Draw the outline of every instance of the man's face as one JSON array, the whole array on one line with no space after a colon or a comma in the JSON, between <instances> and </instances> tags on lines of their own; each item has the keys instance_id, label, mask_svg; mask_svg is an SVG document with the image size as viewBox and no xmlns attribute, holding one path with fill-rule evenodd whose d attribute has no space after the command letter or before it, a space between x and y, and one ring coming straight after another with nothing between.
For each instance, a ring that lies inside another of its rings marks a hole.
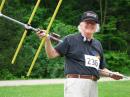
<instances>
[{"instance_id":1,"label":"man's face","mask_svg":"<svg viewBox=\"0 0 130 97\"><path fill-rule=\"evenodd\" d=\"M88 20L86 21L81 22L80 26L81 24L81 26L82 31L83 29L84 35L93 34L96 30L96 22L91 20Z\"/></svg>"}]
</instances>

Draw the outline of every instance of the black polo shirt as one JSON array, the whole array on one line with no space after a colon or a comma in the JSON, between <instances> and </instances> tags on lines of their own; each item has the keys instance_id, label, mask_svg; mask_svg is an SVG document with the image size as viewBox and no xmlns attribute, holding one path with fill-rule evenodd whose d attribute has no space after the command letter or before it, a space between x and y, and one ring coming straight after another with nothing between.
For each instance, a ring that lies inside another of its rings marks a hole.
<instances>
[{"instance_id":1,"label":"black polo shirt","mask_svg":"<svg viewBox=\"0 0 130 97\"><path fill-rule=\"evenodd\" d=\"M92 41L83 41L83 37L80 33L76 33L76 34L69 35L64 38L63 42L59 43L55 48L56 50L60 55L65 57L65 75L68 74L73 74L90 75L94 75L98 77L99 77L99 73L97 69L90 67L85 66L85 59L84 55L87 54L85 55L99 56L100 58L100 63L99 68L102 69L104 68L106 63L105 62L103 54L103 51L101 43L98 40L94 39L90 40Z\"/></svg>"}]
</instances>

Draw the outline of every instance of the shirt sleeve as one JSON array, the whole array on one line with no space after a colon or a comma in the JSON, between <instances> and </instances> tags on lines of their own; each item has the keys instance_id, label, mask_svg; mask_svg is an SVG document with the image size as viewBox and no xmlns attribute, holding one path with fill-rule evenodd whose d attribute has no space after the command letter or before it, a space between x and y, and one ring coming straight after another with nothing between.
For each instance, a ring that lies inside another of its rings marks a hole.
<instances>
[{"instance_id":1,"label":"shirt sleeve","mask_svg":"<svg viewBox=\"0 0 130 97\"><path fill-rule=\"evenodd\" d=\"M65 37L63 40L63 42L60 42L57 46L56 44L55 50L61 55L59 56L63 56L67 54L68 53L69 45L68 41L68 37Z\"/></svg>"},{"instance_id":2,"label":"shirt sleeve","mask_svg":"<svg viewBox=\"0 0 130 97\"><path fill-rule=\"evenodd\" d=\"M100 42L101 51L101 55L100 64L100 69L102 69L106 67L106 63L104 55L103 48Z\"/></svg>"}]
</instances>

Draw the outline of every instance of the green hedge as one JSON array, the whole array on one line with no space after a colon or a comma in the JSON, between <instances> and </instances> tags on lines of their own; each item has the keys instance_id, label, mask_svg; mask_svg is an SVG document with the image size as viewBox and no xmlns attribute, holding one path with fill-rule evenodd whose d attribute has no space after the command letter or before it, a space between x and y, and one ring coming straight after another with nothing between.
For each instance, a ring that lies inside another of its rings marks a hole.
<instances>
[{"instance_id":1,"label":"green hedge","mask_svg":"<svg viewBox=\"0 0 130 97\"><path fill-rule=\"evenodd\" d=\"M128 53L114 52L106 52L105 54L107 65L107 66L110 70L120 72L125 74L130 75L130 59L128 55L126 54Z\"/></svg>"}]
</instances>

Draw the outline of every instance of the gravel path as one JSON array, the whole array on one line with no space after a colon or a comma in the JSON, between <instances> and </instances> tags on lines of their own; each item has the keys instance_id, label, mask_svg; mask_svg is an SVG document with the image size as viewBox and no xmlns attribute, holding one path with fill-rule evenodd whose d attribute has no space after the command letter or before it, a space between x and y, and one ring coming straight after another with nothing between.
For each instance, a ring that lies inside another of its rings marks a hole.
<instances>
[{"instance_id":1,"label":"gravel path","mask_svg":"<svg viewBox=\"0 0 130 97\"><path fill-rule=\"evenodd\" d=\"M0 86L16 86L29 85L39 85L52 84L63 84L65 79L38 79L34 80L6 80L0 81ZM98 81L100 82L109 81L116 81L110 78L102 78ZM119 81L130 80L130 77L126 78L128 79L123 79Z\"/></svg>"}]
</instances>

